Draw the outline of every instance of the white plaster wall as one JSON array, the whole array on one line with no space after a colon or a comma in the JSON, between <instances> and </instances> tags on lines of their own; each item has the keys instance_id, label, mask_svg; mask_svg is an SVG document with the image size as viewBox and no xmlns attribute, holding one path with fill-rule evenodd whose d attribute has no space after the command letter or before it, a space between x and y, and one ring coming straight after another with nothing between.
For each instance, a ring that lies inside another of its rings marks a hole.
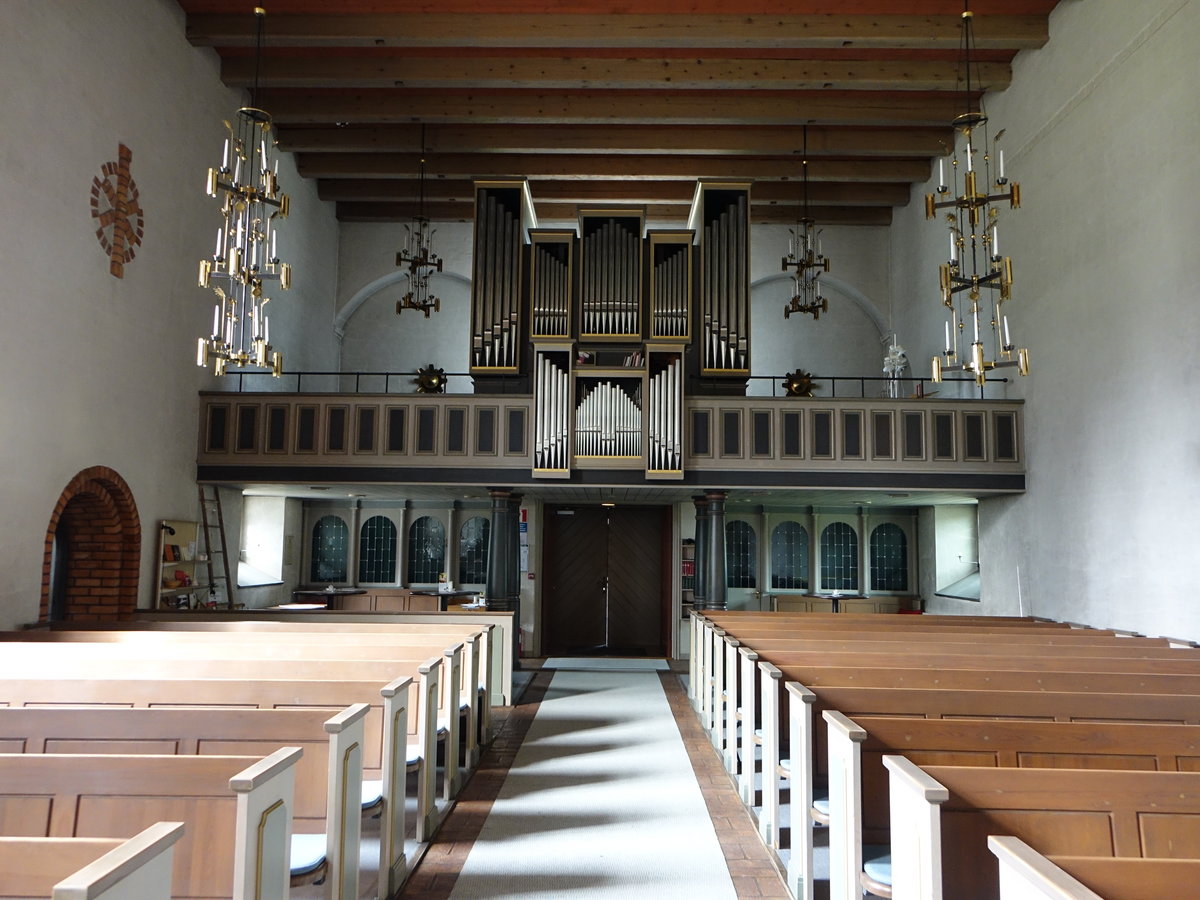
<instances>
[{"instance_id":1,"label":"white plaster wall","mask_svg":"<svg viewBox=\"0 0 1200 900\"><path fill-rule=\"evenodd\" d=\"M469 367L471 243L471 224L439 223L433 241L435 250L443 259L443 273L431 275L430 291L441 300L441 309L426 319L420 311L408 310L397 316L396 303L408 289L405 277L361 300L362 293L381 278L399 274L395 262L396 252L403 246L404 232L401 225L349 223L342 227L339 254L338 308L345 323L341 351L341 369L347 372L413 372L429 363L450 373L466 373ZM450 392L471 392L471 381L465 377L452 379L447 387ZM411 379L393 380L389 386L392 391L416 391Z\"/></svg>"},{"instance_id":2,"label":"white plaster wall","mask_svg":"<svg viewBox=\"0 0 1200 900\"><path fill-rule=\"evenodd\" d=\"M182 11L170 0L7 0L0 9L0 26L5 36L0 76L10 88L0 94L0 175L4 238L0 243L0 271L6 273L0 303L7 341L0 357L0 413L0 505L9 513L0 524L0 629L37 618L44 536L55 503L70 479L90 465L111 466L129 483L141 517L143 539L140 601L149 603L154 568L156 519L196 519L195 454L199 391L215 381L195 365L195 341L211 322L211 302L195 284L196 265L215 235L218 213L201 188L204 173L219 150L223 121L240 106L240 97L220 85L216 54L186 44ZM314 188L296 179L287 160L280 167L295 206L286 234L295 234L297 288L287 300L301 314L292 321L281 306L272 311L272 336L284 347L287 365L331 362L330 320L336 265L336 225L330 208L316 201ZM91 183L104 163L117 158L119 142L131 147L131 169L145 214L145 239L121 280L111 276L88 209Z\"/></svg>"},{"instance_id":3,"label":"white plaster wall","mask_svg":"<svg viewBox=\"0 0 1200 900\"><path fill-rule=\"evenodd\" d=\"M1017 56L1012 87L989 101L992 130L1004 127L1008 175L1023 184L1023 209L1001 215L1006 249L1015 259L1017 282L1009 314L1016 341L1030 348L1033 372L1008 392L1026 398L1027 495L982 501L979 519L984 611L999 614L1024 612L1158 634L1200 638L1200 610L1186 591L1200 539L1199 417L1195 414L1200 381L1194 362L1200 315L1193 272L1195 204L1200 188L1195 152L1200 143L1195 87L1200 81L1200 4L1192 0L1088 0L1063 0L1051 17L1049 46ZM912 205L892 229L896 297L921 325L923 358L935 353L941 332L935 265L944 231Z\"/></svg>"}]
</instances>

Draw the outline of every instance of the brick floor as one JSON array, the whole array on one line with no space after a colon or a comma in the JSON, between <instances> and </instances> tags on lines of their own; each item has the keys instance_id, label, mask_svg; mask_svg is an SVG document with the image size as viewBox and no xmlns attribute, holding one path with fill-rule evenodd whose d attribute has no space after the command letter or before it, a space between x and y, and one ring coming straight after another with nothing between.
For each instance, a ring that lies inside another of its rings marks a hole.
<instances>
[{"instance_id":1,"label":"brick floor","mask_svg":"<svg viewBox=\"0 0 1200 900\"><path fill-rule=\"evenodd\" d=\"M553 675L551 671L537 672L518 705L505 710L494 710L495 738L437 834L399 896L413 900L447 900L527 732ZM677 673L662 672L661 681L700 786L739 898L762 898L786 900L789 896L771 856L759 838L756 828L691 707Z\"/></svg>"}]
</instances>

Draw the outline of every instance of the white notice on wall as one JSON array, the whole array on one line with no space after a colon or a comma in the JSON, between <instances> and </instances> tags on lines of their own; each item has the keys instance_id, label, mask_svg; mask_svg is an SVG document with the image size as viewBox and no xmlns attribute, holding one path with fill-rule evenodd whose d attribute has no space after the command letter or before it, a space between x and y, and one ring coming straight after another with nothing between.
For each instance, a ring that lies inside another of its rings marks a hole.
<instances>
[{"instance_id":1,"label":"white notice on wall","mask_svg":"<svg viewBox=\"0 0 1200 900\"><path fill-rule=\"evenodd\" d=\"M519 571L526 572L528 569L529 550L528 546L520 546L519 563Z\"/></svg>"}]
</instances>

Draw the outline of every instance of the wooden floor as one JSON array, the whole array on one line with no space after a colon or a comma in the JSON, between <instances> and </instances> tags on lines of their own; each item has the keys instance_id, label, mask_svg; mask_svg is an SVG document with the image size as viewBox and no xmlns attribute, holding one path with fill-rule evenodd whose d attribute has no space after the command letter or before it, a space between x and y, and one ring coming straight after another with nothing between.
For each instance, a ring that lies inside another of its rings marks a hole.
<instances>
[{"instance_id":1,"label":"wooden floor","mask_svg":"<svg viewBox=\"0 0 1200 900\"><path fill-rule=\"evenodd\" d=\"M512 764L553 674L548 671L537 673L517 706L493 712L497 733L492 745L485 753L478 768L460 794L457 803L399 896L416 900L447 900L460 872ZM761 843L754 825L690 705L677 672L661 672L662 684L687 750L739 898L789 898L771 855ZM540 661L525 661L525 667L540 665Z\"/></svg>"}]
</instances>

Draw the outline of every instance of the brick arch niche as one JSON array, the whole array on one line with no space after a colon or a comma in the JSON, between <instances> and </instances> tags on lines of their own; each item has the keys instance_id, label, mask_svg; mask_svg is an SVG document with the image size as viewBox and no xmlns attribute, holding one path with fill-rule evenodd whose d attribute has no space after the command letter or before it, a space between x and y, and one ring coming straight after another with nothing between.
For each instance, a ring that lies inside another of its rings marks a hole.
<instances>
[{"instance_id":1,"label":"brick arch niche","mask_svg":"<svg viewBox=\"0 0 1200 900\"><path fill-rule=\"evenodd\" d=\"M114 620L132 613L136 607L140 566L141 530L139 515L130 489L118 473L106 467L92 467L81 472L69 483L56 504L46 534L39 620L86 621ZM56 582L58 589L56 603L54 596Z\"/></svg>"}]
</instances>

